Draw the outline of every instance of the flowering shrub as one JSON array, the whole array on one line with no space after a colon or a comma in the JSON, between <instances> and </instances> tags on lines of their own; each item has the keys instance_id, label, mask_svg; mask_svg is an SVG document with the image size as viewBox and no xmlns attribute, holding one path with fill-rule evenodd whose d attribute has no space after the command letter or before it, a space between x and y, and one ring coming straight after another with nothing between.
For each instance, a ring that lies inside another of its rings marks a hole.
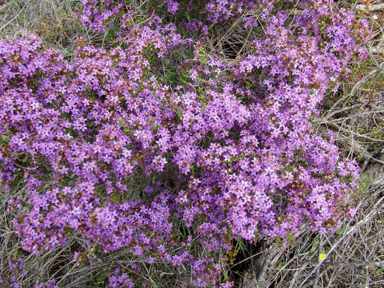
<instances>
[{"instance_id":1,"label":"flowering shrub","mask_svg":"<svg viewBox=\"0 0 384 288\"><path fill-rule=\"evenodd\" d=\"M350 11L338 10L329 1L305 1L298 3L304 12L293 17L273 4L253 1L203 1L205 6L192 2L186 6L178 1L164 1L170 15L187 14L201 8L206 15L199 27L212 23L235 20L246 10L251 12L263 8L262 21L251 13L241 23L246 30L263 25L263 38L252 40L253 53L229 61L205 51L200 38L183 40L174 23L164 24L154 10L123 2L83 0L84 10L80 16L86 26L100 32L119 24L119 31L115 43L121 45L107 50L86 46L80 38L73 62L67 62L59 51L40 51L40 41L34 36L12 41L0 40L0 115L2 182L10 192L18 180L23 179L28 191L28 198L9 202L9 210L17 212L28 207L28 213L19 215L14 224L26 250L37 252L64 244L73 233L79 233L108 252L126 248L142 262L161 267L164 262L188 268L193 281L186 279L182 285L231 287L219 276L224 259L222 252L231 250L231 240L240 237L249 241L282 239L293 241L292 235L304 225L322 233L337 230L343 215L340 206L346 193L357 187L355 180L359 177L357 164L341 160L331 134L325 139L315 135L310 120L328 87L336 90L338 77L348 75L347 65L353 56L365 57L357 44L368 39L367 23L355 20ZM193 44L193 59L180 62L179 74L185 85L167 86L158 73L157 63L170 63L173 52ZM109 287L133 287L135 281L142 282L136 274L118 270L111 276ZM211 33L206 25L202 33ZM293 31L286 26L292 21Z\"/></svg>"}]
</instances>

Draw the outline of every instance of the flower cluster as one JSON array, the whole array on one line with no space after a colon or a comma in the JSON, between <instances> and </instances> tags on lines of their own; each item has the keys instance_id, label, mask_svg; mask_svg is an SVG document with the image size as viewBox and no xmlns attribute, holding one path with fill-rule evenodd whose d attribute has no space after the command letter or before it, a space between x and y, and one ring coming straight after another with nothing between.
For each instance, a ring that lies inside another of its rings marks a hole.
<instances>
[{"instance_id":1,"label":"flower cluster","mask_svg":"<svg viewBox=\"0 0 384 288\"><path fill-rule=\"evenodd\" d=\"M0 40L0 131L1 138L0 163L4 166L0 176L7 190L11 191L16 181L23 179L28 191L28 199L17 199L9 203L10 212L28 208L28 213L19 215L14 224L26 250L38 252L43 249L54 250L76 231L108 252L124 248L150 265L155 265L160 261L189 267L195 287L228 287L232 284L220 282L220 251L231 250L231 240L240 237L249 241L287 239L305 224L322 233L338 229L342 214L339 207L347 193L358 186L355 181L359 176L356 163L341 160L331 134L325 139L315 135L310 119L329 86L337 90L337 78L348 73L347 64L355 55L364 56L356 44L367 39L366 23L355 21L352 12L336 9L330 1L305 1L299 3L304 13L292 17L272 5L255 1L211 1L201 8L207 16L204 23L235 20L244 10L251 11L263 7L264 36L252 41L253 53L231 62L206 52L198 39L182 39L174 23L163 24L161 18L149 9L146 21L135 21L140 18L134 4L128 7L121 2L83 0L84 8L81 17L85 25L101 33L119 19L120 31L115 43L121 45L107 50L88 46L80 38L73 62L67 62L59 51L40 51L40 41L34 36L12 41ZM180 63L185 86L168 87L157 73L155 62L169 63L168 57L180 47L188 47L193 42L194 58ZM110 279L110 287L133 287L135 276L117 271ZM186 13L199 7L177 5L178 1L164 1L171 14ZM257 26L257 16L247 16L242 23L246 29ZM197 256L190 247L204 245L204 251ZM288 22L293 23L294 30L286 28Z\"/></svg>"}]
</instances>

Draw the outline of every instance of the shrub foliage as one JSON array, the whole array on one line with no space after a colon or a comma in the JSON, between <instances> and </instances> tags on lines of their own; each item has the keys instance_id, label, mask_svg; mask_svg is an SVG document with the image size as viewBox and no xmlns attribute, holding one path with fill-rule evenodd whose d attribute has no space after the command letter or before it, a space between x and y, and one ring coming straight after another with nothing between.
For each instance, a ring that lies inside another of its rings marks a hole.
<instances>
[{"instance_id":1,"label":"shrub foliage","mask_svg":"<svg viewBox=\"0 0 384 288\"><path fill-rule=\"evenodd\" d=\"M110 277L109 287L132 287L136 284L150 285L139 276L143 263L163 270L165 262L185 270L178 280L182 287L233 287L222 273L234 239L278 241L294 241L293 235L304 225L322 233L339 229L341 216L354 213L340 208L344 197L357 187L358 169L356 163L341 159L331 134L325 139L315 134L311 120L318 112L316 107L328 90L337 90L339 77L348 77L348 63L353 59L366 56L360 45L369 39L368 23L354 18L353 12L337 8L332 1L226 1L147 1L141 4L134 1L82 0L83 10L76 13L86 27L109 36L108 48L86 46L84 39L78 39L74 57L70 62L58 51L42 51L39 39L33 35L10 41L0 40L0 156L2 184L10 194L21 180L28 191L28 197L9 201L9 211L18 214L14 224L26 251L38 253L43 250L53 250L74 235L80 235L107 253L126 248L139 262L128 271L117 269ZM248 36L253 29L258 36L248 40L246 54L240 50L213 54L205 49L206 36L213 35L220 26L235 26Z\"/></svg>"}]
</instances>

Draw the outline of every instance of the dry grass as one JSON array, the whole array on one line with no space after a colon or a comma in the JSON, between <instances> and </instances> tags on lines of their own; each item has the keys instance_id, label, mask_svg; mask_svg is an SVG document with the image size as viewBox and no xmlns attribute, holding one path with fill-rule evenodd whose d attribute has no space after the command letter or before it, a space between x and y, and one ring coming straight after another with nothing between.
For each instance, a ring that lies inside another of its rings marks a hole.
<instances>
[{"instance_id":1,"label":"dry grass","mask_svg":"<svg viewBox=\"0 0 384 288\"><path fill-rule=\"evenodd\" d=\"M88 44L100 42L103 36L90 31L83 26L80 20L75 17L73 13L81 8L81 2L72 0L8 0L6 1L0 1L0 34L5 38L11 39L28 34L33 33L39 36L43 44L44 49L52 48L61 50L65 54L70 54L74 48L74 40L80 36L84 36Z\"/></svg>"}]
</instances>

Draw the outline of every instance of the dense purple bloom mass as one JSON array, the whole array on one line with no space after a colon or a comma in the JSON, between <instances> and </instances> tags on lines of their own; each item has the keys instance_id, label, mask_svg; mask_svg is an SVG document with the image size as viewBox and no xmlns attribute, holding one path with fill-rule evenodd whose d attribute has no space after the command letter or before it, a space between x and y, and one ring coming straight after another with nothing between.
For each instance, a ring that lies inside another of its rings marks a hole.
<instances>
[{"instance_id":1,"label":"dense purple bloom mass","mask_svg":"<svg viewBox=\"0 0 384 288\"><path fill-rule=\"evenodd\" d=\"M173 23L163 24L161 18L152 11L146 21L135 21L135 6L112 1L83 0L84 10L79 16L86 26L101 32L109 27L112 18L120 17L121 25L118 40L123 46L106 50L87 46L79 39L74 61L68 63L59 51L41 51L39 40L34 36L11 41L0 40L0 133L1 137L0 160L4 168L0 175L7 189L12 189L15 180L24 177L30 197L10 202L10 210L17 211L26 206L30 207L29 212L18 217L14 224L26 250L38 252L42 249L54 249L76 231L108 252L124 248L151 264L156 260L189 267L196 287L231 287L219 280L221 258L219 250L231 250L231 240L240 237L249 241L287 239L304 225L323 233L338 229L342 215L340 207L345 195L357 187L358 168L355 163L341 160L331 134L325 139L315 135L310 119L328 87L337 88L337 77L348 75L347 65L353 56L364 57L364 52L358 48L359 41L368 39L367 22L355 20L351 12L334 8L332 1L303 1L297 4L305 12L290 17L267 1L202 1L205 5L195 5L193 1L164 1L171 16L201 9L201 23L188 23L187 27L208 34L208 24L240 19L245 30L263 24L265 36L252 42L253 52L231 62L205 52L199 39L183 39ZM154 59L166 62L179 47L191 47L193 42L194 58L180 64L189 82L182 87L168 87L152 69ZM118 270L110 279L110 287L133 287L135 277ZM190 248L197 243L205 246L205 255L197 257ZM258 11L264 8L260 21L251 11ZM295 30L286 28L288 22L294 24ZM245 10L249 11L246 18L239 18ZM181 225L189 234L180 234ZM170 186L170 177L176 184Z\"/></svg>"}]
</instances>

